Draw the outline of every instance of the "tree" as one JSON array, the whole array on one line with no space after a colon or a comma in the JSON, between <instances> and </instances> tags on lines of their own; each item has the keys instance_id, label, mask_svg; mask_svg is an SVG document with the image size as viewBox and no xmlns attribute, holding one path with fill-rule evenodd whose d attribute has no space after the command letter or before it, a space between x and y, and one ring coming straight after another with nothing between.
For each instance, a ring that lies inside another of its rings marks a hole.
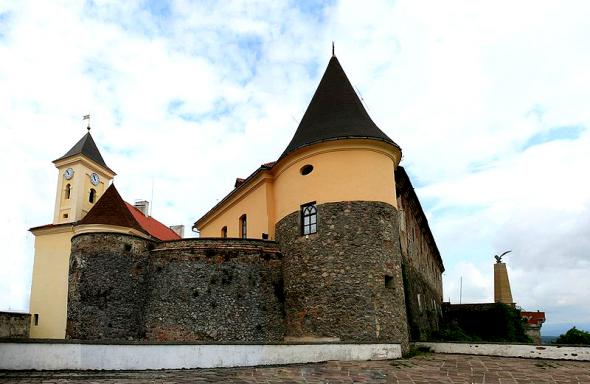
<instances>
[{"instance_id":1,"label":"tree","mask_svg":"<svg viewBox=\"0 0 590 384\"><path fill-rule=\"evenodd\" d=\"M578 330L575 326L569 330L564 334L560 335L554 342L556 344L583 344L590 345L590 333L582 330Z\"/></svg>"}]
</instances>

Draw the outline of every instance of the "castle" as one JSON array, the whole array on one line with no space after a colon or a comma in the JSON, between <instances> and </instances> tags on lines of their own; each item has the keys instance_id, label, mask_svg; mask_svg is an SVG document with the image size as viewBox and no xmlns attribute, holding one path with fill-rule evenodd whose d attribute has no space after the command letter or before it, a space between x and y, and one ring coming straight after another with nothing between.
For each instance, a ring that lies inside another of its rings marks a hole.
<instances>
[{"instance_id":1,"label":"castle","mask_svg":"<svg viewBox=\"0 0 590 384\"><path fill-rule=\"evenodd\" d=\"M438 328L441 312L443 263L424 214L406 171L400 166L401 148L373 123L336 57L332 56L316 91L290 143L276 161L262 165L245 179L237 179L233 190L193 225L201 237L186 239L122 199L112 182L115 173L107 166L89 132L71 150L54 162L59 172L53 224L30 229L35 236L35 259L31 300L31 337L168 341L252 342L315 341L399 342L406 347L409 340L422 340Z\"/></svg>"}]
</instances>

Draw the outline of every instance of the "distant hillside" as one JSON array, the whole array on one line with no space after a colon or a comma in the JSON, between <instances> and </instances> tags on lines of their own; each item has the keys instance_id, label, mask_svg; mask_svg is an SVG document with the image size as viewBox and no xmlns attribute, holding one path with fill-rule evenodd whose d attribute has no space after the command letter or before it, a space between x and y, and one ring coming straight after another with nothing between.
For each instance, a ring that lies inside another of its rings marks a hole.
<instances>
[{"instance_id":1,"label":"distant hillside","mask_svg":"<svg viewBox=\"0 0 590 384\"><path fill-rule=\"evenodd\" d=\"M558 338L558 336L541 336L541 340L542 344L550 344Z\"/></svg>"}]
</instances>

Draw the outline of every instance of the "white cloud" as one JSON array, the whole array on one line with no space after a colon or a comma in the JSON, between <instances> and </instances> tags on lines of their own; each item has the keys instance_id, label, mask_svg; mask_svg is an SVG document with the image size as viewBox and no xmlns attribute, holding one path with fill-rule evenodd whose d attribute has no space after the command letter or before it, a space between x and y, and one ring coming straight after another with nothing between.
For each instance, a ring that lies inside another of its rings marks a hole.
<instances>
[{"instance_id":1,"label":"white cloud","mask_svg":"<svg viewBox=\"0 0 590 384\"><path fill-rule=\"evenodd\" d=\"M175 1L168 4L103 1L85 2L0 2L0 174L12 187L0 189L0 198L8 202L0 237L8 251L0 255L0 307L27 309L32 260L32 237L25 229L51 221L56 174L50 161L60 156L85 133L81 115L91 113L94 136L108 164L117 172L116 185L126 199L151 198L152 180L154 185L153 214L166 223L189 225L231 189L235 177L245 177L261 163L274 160L287 145L328 61L331 40L336 40L336 54L378 125L404 148L404 164L413 177L445 261L445 296L458 300L458 277L464 275L464 300L485 301L491 298L493 252L513 248L509 261L514 297L521 305L548 310L548 323L571 317L590 324L589 303L582 293L589 268L589 183L587 178L590 116L586 103L590 98L589 52L588 45L590 6L587 2L433 2L417 1L331 2L245 1L213 6L206 2ZM558 127L580 126L577 137L530 144L540 134L549 141Z\"/></svg>"}]
</instances>

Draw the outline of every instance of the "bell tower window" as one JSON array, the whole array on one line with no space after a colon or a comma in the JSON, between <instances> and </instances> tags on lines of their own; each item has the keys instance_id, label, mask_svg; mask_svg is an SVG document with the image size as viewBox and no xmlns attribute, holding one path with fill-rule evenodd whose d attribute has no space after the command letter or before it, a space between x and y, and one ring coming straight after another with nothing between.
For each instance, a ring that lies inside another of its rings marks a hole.
<instances>
[{"instance_id":1,"label":"bell tower window","mask_svg":"<svg viewBox=\"0 0 590 384\"><path fill-rule=\"evenodd\" d=\"M71 185L68 183L65 188L65 199L70 199L71 191Z\"/></svg>"},{"instance_id":2,"label":"bell tower window","mask_svg":"<svg viewBox=\"0 0 590 384\"><path fill-rule=\"evenodd\" d=\"M247 218L246 214L243 214L240 218L240 237L244 239L247 238Z\"/></svg>"},{"instance_id":3,"label":"bell tower window","mask_svg":"<svg viewBox=\"0 0 590 384\"><path fill-rule=\"evenodd\" d=\"M317 208L314 202L301 206L301 229L303 235L307 235L317 233Z\"/></svg>"},{"instance_id":4,"label":"bell tower window","mask_svg":"<svg viewBox=\"0 0 590 384\"><path fill-rule=\"evenodd\" d=\"M93 187L92 189L91 187L89 195L89 200L87 200L91 203L94 203L96 198L96 191Z\"/></svg>"}]
</instances>

